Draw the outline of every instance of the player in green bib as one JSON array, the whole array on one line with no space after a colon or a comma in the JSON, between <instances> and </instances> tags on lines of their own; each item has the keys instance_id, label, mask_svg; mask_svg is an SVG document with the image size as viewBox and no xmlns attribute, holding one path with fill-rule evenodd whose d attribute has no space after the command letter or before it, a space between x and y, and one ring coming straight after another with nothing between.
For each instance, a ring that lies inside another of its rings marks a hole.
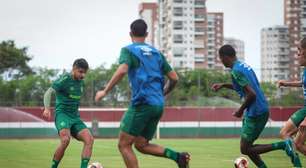
<instances>
[{"instance_id":1,"label":"player in green bib","mask_svg":"<svg viewBox=\"0 0 306 168\"><path fill-rule=\"evenodd\" d=\"M304 95L304 107L298 110L294 113L291 116L288 120L284 125L280 132L282 138L291 138L295 135L296 135L294 139L295 145L298 150L305 155L306 155L306 147L305 143L306 139L306 38L303 38L300 42L298 46L298 53L297 53L299 64L304 68L303 73L301 80L297 81L283 81L285 80L278 81L278 86L281 87L302 87Z\"/></svg>"},{"instance_id":2,"label":"player in green bib","mask_svg":"<svg viewBox=\"0 0 306 168\"><path fill-rule=\"evenodd\" d=\"M51 168L57 168L59 163L64 155L64 153L70 142L71 136L84 143L84 145L81 157L81 168L87 168L92 152L92 148L94 140L89 130L84 123L80 118L80 115L78 110L81 96L83 92L84 87L84 83L83 79L88 69L88 64L86 60L81 58L74 61L73 68L71 73L65 73L52 83L52 85L46 92L44 96L44 104L45 108L43 114L44 118L50 119L51 115L50 105L51 103L51 96L54 92L56 95L55 120L55 125L58 131L60 139L60 144L57 148L54 155Z\"/></svg>"},{"instance_id":3,"label":"player in green bib","mask_svg":"<svg viewBox=\"0 0 306 168\"><path fill-rule=\"evenodd\" d=\"M242 122L241 136L240 145L240 149L241 153L247 155L253 162L258 168L267 168L267 166L263 160L262 161L261 155L265 153L277 150L284 150L291 159L291 161L295 167L302 167L300 161L300 160L293 147L292 140L290 139L269 144L260 144L254 143L258 138L264 129L267 122L269 118L269 108L268 103L262 90L259 82L255 73L251 67L245 63L238 60L236 56L236 52L234 48L230 45L223 45L219 50L219 57L224 66L230 69L232 79L232 83L219 83L213 84L212 89L215 91L225 88L233 90L237 92L244 100L242 104L238 110L232 114L238 118L243 117Z\"/></svg>"},{"instance_id":4,"label":"player in green bib","mask_svg":"<svg viewBox=\"0 0 306 168\"><path fill-rule=\"evenodd\" d=\"M178 152L150 142L154 135L159 121L164 111L164 96L171 92L175 86L178 80L177 74L170 66L163 55L155 48L145 43L145 39L147 36L147 24L141 19L137 19L130 25L130 35L133 43L122 48L120 58L120 65L106 86L104 90L101 90L96 93L96 102L101 99L127 74L129 79L131 91L132 92L130 105L121 120L118 147L127 168L139 168L137 159L132 147L133 145L140 152L144 154L149 154L155 156L164 157L172 160L177 163L178 168L188 168L189 166L190 155L186 152ZM167 84L164 79L165 75L168 79Z\"/></svg>"}]
</instances>

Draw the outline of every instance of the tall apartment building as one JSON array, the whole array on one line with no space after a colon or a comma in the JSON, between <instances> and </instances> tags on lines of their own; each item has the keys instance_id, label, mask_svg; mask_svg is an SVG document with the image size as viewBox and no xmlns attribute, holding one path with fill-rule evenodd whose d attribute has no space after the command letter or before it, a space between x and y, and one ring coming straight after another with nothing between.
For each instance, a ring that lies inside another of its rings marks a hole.
<instances>
[{"instance_id":1,"label":"tall apartment building","mask_svg":"<svg viewBox=\"0 0 306 168\"><path fill-rule=\"evenodd\" d=\"M148 35L146 39L146 43L156 46L157 44L157 39L156 30L158 27L158 13L157 15L158 9L158 4L156 3L141 3L139 6L139 16L144 20L145 20L148 26Z\"/></svg>"},{"instance_id":2,"label":"tall apartment building","mask_svg":"<svg viewBox=\"0 0 306 168\"><path fill-rule=\"evenodd\" d=\"M284 21L286 26L287 24L289 31L289 37L290 51L289 55L290 59L289 65L290 63L290 73L289 78L291 79L295 79L295 80L300 78L300 70L297 58L297 47L300 40L304 37L306 37L306 0L284 0Z\"/></svg>"},{"instance_id":3,"label":"tall apartment building","mask_svg":"<svg viewBox=\"0 0 306 168\"><path fill-rule=\"evenodd\" d=\"M210 11L207 15L207 41L207 48L206 46L207 54L205 60L205 61L207 64L206 68L205 66L204 68L213 69L223 69L223 65L219 59L218 50L223 44L224 37L223 36L223 13L210 13Z\"/></svg>"},{"instance_id":4,"label":"tall apartment building","mask_svg":"<svg viewBox=\"0 0 306 168\"><path fill-rule=\"evenodd\" d=\"M261 31L261 69L262 67L261 76L261 80L265 82L275 82L279 80L288 79L290 74L290 63L289 65L290 59L289 55L290 51L289 38L289 31L287 26L276 26L272 27L264 28Z\"/></svg>"},{"instance_id":5,"label":"tall apartment building","mask_svg":"<svg viewBox=\"0 0 306 168\"><path fill-rule=\"evenodd\" d=\"M223 43L223 13L207 13L206 4L206 0L158 0L159 16L159 45L161 50L167 57L173 67L190 69L201 68L207 68L216 69L223 68L221 63L218 58L217 54L217 50Z\"/></svg>"},{"instance_id":6,"label":"tall apartment building","mask_svg":"<svg viewBox=\"0 0 306 168\"><path fill-rule=\"evenodd\" d=\"M234 47L236 51L236 55L239 60L245 61L245 53L244 42L241 40L234 38L224 38L224 44L228 44Z\"/></svg>"}]
</instances>

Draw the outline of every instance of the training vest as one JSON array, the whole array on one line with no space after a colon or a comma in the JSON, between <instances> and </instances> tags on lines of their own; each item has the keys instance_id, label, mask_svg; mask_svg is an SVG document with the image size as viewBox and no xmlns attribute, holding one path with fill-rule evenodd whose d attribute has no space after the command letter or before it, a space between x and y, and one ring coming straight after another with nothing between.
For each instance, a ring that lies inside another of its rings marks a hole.
<instances>
[{"instance_id":1,"label":"training vest","mask_svg":"<svg viewBox=\"0 0 306 168\"><path fill-rule=\"evenodd\" d=\"M236 61L233 66L232 71L238 72L244 75L244 77L246 77L249 82L249 84L256 94L256 100L246 109L246 113L245 115L249 117L255 117L270 111L269 110L268 104L267 102L263 92L260 87L260 85L257 78L255 73L252 68L248 65L239 61ZM243 98L245 97L245 94L242 87L232 78L234 90Z\"/></svg>"},{"instance_id":2,"label":"training vest","mask_svg":"<svg viewBox=\"0 0 306 168\"><path fill-rule=\"evenodd\" d=\"M130 51L131 54L139 60L139 67L133 68L129 68L128 75L130 85L132 92L131 103L133 106L140 105L159 105L164 106L163 86L164 88L164 78L162 69L163 61L162 57L159 51L153 47L147 44L143 43L134 43L125 47Z\"/></svg>"},{"instance_id":3,"label":"training vest","mask_svg":"<svg viewBox=\"0 0 306 168\"><path fill-rule=\"evenodd\" d=\"M304 106L306 106L306 69L305 67L303 72L302 79L302 84L304 96Z\"/></svg>"}]
</instances>

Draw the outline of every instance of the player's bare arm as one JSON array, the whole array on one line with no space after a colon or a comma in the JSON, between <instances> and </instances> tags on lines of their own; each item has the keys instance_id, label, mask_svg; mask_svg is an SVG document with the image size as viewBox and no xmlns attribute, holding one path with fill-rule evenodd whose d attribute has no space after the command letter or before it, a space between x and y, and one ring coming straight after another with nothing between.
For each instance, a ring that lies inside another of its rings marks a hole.
<instances>
[{"instance_id":1,"label":"player's bare arm","mask_svg":"<svg viewBox=\"0 0 306 168\"><path fill-rule=\"evenodd\" d=\"M306 131L306 116L299 126L299 131L304 132Z\"/></svg>"},{"instance_id":2,"label":"player's bare arm","mask_svg":"<svg viewBox=\"0 0 306 168\"><path fill-rule=\"evenodd\" d=\"M279 80L281 81L277 81L277 86L280 87L302 87L302 81L291 81Z\"/></svg>"},{"instance_id":3,"label":"player's bare arm","mask_svg":"<svg viewBox=\"0 0 306 168\"><path fill-rule=\"evenodd\" d=\"M214 83L211 87L212 90L214 91L218 91L223 88L232 89L233 91L233 85L228 83Z\"/></svg>"},{"instance_id":4,"label":"player's bare arm","mask_svg":"<svg viewBox=\"0 0 306 168\"><path fill-rule=\"evenodd\" d=\"M244 110L252 104L256 99L256 94L254 90L249 86L251 85L247 85L243 88L246 95L245 98L245 100L241 106L238 110L239 111L234 112L233 115L234 116L238 118L242 117Z\"/></svg>"},{"instance_id":5,"label":"player's bare arm","mask_svg":"<svg viewBox=\"0 0 306 168\"><path fill-rule=\"evenodd\" d=\"M55 90L54 89L50 87L45 93L44 96L44 110L42 114L43 117L47 119L50 119L51 117L51 112L50 108L51 102L51 97L54 92L55 94Z\"/></svg>"},{"instance_id":6,"label":"player's bare arm","mask_svg":"<svg viewBox=\"0 0 306 168\"><path fill-rule=\"evenodd\" d=\"M107 94L121 79L125 76L128 71L128 65L126 64L121 64L116 71L109 82L106 84L108 85L106 85L104 90L101 90L96 93L95 100L97 102L107 95Z\"/></svg>"},{"instance_id":7,"label":"player's bare arm","mask_svg":"<svg viewBox=\"0 0 306 168\"><path fill-rule=\"evenodd\" d=\"M176 85L178 81L178 77L175 71L170 71L167 75L168 79L169 79L165 85L164 88L164 94L165 96L171 92L174 88Z\"/></svg>"}]
</instances>

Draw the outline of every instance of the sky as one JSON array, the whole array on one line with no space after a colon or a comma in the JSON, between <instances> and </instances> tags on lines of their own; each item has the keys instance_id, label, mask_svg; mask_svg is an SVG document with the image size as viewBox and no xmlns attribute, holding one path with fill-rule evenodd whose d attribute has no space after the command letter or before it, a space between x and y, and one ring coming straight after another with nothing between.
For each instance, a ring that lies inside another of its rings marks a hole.
<instances>
[{"instance_id":1,"label":"sky","mask_svg":"<svg viewBox=\"0 0 306 168\"><path fill-rule=\"evenodd\" d=\"M91 67L95 68L101 65L108 67L118 59L122 47L130 43L129 32L129 26L132 21L138 18L138 5L142 2L157 2L153 0L89 0L91 1L82 0L0 0L0 41L7 40L14 40L18 47L28 47L28 52L33 58L30 62L30 66L35 66L62 69L70 69L74 59L82 57L87 59ZM224 12L224 33L225 37L232 37L240 39L245 42L245 48L246 60L260 75L260 30L265 27L279 25L283 25L283 0L207 0L207 8L209 12Z\"/></svg>"}]
</instances>

